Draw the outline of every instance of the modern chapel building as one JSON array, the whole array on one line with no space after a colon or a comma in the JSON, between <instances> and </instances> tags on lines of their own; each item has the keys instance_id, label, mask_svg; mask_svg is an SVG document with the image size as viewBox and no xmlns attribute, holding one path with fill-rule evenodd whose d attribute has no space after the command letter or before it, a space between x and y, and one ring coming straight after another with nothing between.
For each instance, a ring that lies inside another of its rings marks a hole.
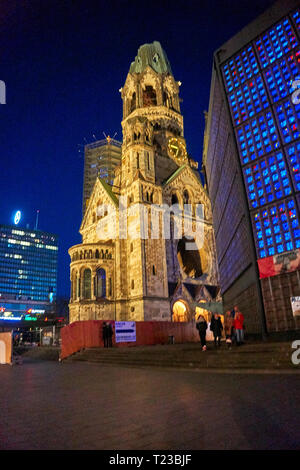
<instances>
[{"instance_id":1,"label":"modern chapel building","mask_svg":"<svg viewBox=\"0 0 300 470\"><path fill-rule=\"evenodd\" d=\"M216 51L214 56L209 109L206 125L203 162L209 196L211 200L221 288L225 310L237 304L246 316L247 329L251 331L276 331L300 329L300 317L293 315L291 299L300 294L300 95L297 91L300 77L300 18L299 1L279 1Z\"/></svg>"}]
</instances>

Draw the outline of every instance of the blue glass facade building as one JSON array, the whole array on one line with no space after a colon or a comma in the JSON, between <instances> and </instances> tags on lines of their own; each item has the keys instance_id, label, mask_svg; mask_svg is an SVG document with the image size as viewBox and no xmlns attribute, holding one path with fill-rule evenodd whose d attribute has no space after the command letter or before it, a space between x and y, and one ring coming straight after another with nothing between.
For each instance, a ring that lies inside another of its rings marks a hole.
<instances>
[{"instance_id":1,"label":"blue glass facade building","mask_svg":"<svg viewBox=\"0 0 300 470\"><path fill-rule=\"evenodd\" d=\"M295 249L300 247L299 211L297 207L297 194L299 190L300 138L300 104L292 103L293 85L297 78L300 79L300 45L299 28L300 10L299 7L249 43L222 66L225 87L236 136L252 220L258 258L263 258Z\"/></svg>"},{"instance_id":2,"label":"blue glass facade building","mask_svg":"<svg viewBox=\"0 0 300 470\"><path fill-rule=\"evenodd\" d=\"M38 230L33 230L22 228L18 226L0 225L0 309L2 309L2 313L9 312L18 317L23 314L30 308L33 310L33 314L43 312L52 303L56 296L57 282L57 268L58 240L56 235Z\"/></svg>"},{"instance_id":3,"label":"blue glass facade building","mask_svg":"<svg viewBox=\"0 0 300 470\"><path fill-rule=\"evenodd\" d=\"M205 132L203 163L208 191L211 198L222 294L226 309L237 303L245 311L249 328L257 332L261 327L264 332L294 329L300 327L298 318L293 317L290 300L292 296L300 296L300 279L299 268L290 273L281 260L297 258L300 247L300 93L294 94L300 84L300 9L298 0L288 0L284 2L278 1L268 10L222 46L214 56L210 103ZM282 271L264 278L259 270L263 263L272 262L271 257L275 257L275 264L282 264Z\"/></svg>"}]
</instances>

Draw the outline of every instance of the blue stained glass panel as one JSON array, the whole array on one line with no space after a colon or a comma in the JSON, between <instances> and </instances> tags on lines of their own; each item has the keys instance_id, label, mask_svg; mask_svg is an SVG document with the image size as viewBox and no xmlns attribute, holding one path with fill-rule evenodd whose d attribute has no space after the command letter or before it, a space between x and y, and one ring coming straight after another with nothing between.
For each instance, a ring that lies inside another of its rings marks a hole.
<instances>
[{"instance_id":1,"label":"blue stained glass panel","mask_svg":"<svg viewBox=\"0 0 300 470\"><path fill-rule=\"evenodd\" d=\"M290 54L266 69L264 73L265 81L271 98L274 103L281 99L290 95L293 91L292 83L296 78L300 77L300 51L299 49Z\"/></svg>"},{"instance_id":2,"label":"blue stained glass panel","mask_svg":"<svg viewBox=\"0 0 300 470\"><path fill-rule=\"evenodd\" d=\"M300 9L298 9L300 8L296 9L294 13L293 12L292 16L295 26L299 33L300 33Z\"/></svg>"},{"instance_id":3,"label":"blue stained glass panel","mask_svg":"<svg viewBox=\"0 0 300 470\"><path fill-rule=\"evenodd\" d=\"M257 162L248 166L244 167L244 175L250 207L255 208L274 201L283 197L283 193L286 197L291 194L292 190L288 175L288 172L284 158L283 153L280 151L275 154L263 160ZM255 183L251 184L253 180Z\"/></svg>"},{"instance_id":4,"label":"blue stained glass panel","mask_svg":"<svg viewBox=\"0 0 300 470\"><path fill-rule=\"evenodd\" d=\"M253 226L256 242L257 252L258 258L263 258L272 254L276 254L291 250L300 245L300 230L293 229L293 223L299 225L299 221L294 207L296 202L292 199L288 199L282 203L268 207L255 213L253 217ZM256 222L262 218L264 223L260 230L257 230ZM274 213L278 213L279 217L273 217Z\"/></svg>"},{"instance_id":5,"label":"blue stained glass panel","mask_svg":"<svg viewBox=\"0 0 300 470\"><path fill-rule=\"evenodd\" d=\"M223 74L227 91L231 92L235 89L241 85L247 80L251 78L258 73L258 65L252 46L248 46L239 53L240 54L235 55L231 60L224 65L223 70Z\"/></svg>"},{"instance_id":6,"label":"blue stained glass panel","mask_svg":"<svg viewBox=\"0 0 300 470\"><path fill-rule=\"evenodd\" d=\"M297 142L292 145L286 148L286 153L288 161L290 168L290 172L292 176L294 187L296 191L300 191L300 142Z\"/></svg>"},{"instance_id":7,"label":"blue stained glass panel","mask_svg":"<svg viewBox=\"0 0 300 470\"><path fill-rule=\"evenodd\" d=\"M280 145L277 129L271 112L267 112L256 117L237 129L236 133L241 155L242 164L246 164L261 157L270 152L279 149Z\"/></svg>"},{"instance_id":8,"label":"blue stained glass panel","mask_svg":"<svg viewBox=\"0 0 300 470\"><path fill-rule=\"evenodd\" d=\"M249 81L237 90L229 94L229 101L231 112L232 117L235 125L238 125L249 118L269 107L269 102L263 82L262 77L259 75Z\"/></svg>"},{"instance_id":9,"label":"blue stained glass panel","mask_svg":"<svg viewBox=\"0 0 300 470\"><path fill-rule=\"evenodd\" d=\"M293 104L290 99L288 99L277 105L274 109L277 116L278 123L284 143L289 143L296 139L298 139L300 135L300 104Z\"/></svg>"},{"instance_id":10,"label":"blue stained glass panel","mask_svg":"<svg viewBox=\"0 0 300 470\"><path fill-rule=\"evenodd\" d=\"M276 60L280 58L287 53L297 47L298 43L294 31L288 18L284 18L281 22L275 25L264 34L257 39L255 43L257 51L260 61L262 68L264 68L271 64Z\"/></svg>"}]
</instances>

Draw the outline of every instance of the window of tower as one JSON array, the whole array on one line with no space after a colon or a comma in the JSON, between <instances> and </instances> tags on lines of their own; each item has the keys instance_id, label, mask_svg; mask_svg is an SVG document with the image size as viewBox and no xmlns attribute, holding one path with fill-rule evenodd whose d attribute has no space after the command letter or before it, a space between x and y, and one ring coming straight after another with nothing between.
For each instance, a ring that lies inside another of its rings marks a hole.
<instances>
[{"instance_id":1,"label":"window of tower","mask_svg":"<svg viewBox=\"0 0 300 470\"><path fill-rule=\"evenodd\" d=\"M164 92L163 95L164 105L167 106L167 107L172 109L173 107L172 103L172 99L170 95L166 92Z\"/></svg>"},{"instance_id":2,"label":"window of tower","mask_svg":"<svg viewBox=\"0 0 300 470\"><path fill-rule=\"evenodd\" d=\"M95 284L95 293L97 298L102 298L106 296L106 273L104 269L103 268L99 268L96 273Z\"/></svg>"},{"instance_id":3,"label":"window of tower","mask_svg":"<svg viewBox=\"0 0 300 470\"><path fill-rule=\"evenodd\" d=\"M185 190L183 194L183 203L185 204L189 204L190 202L189 194L187 190Z\"/></svg>"},{"instance_id":4,"label":"window of tower","mask_svg":"<svg viewBox=\"0 0 300 470\"><path fill-rule=\"evenodd\" d=\"M91 270L89 269L85 269L83 275L83 295L84 299L91 299Z\"/></svg>"},{"instance_id":5,"label":"window of tower","mask_svg":"<svg viewBox=\"0 0 300 470\"><path fill-rule=\"evenodd\" d=\"M130 113L134 111L136 108L136 93L134 92L131 99L130 106Z\"/></svg>"},{"instance_id":6,"label":"window of tower","mask_svg":"<svg viewBox=\"0 0 300 470\"><path fill-rule=\"evenodd\" d=\"M156 93L152 86L146 86L144 90L143 91L143 105L144 107L149 106L153 106L157 105L157 102Z\"/></svg>"},{"instance_id":7,"label":"window of tower","mask_svg":"<svg viewBox=\"0 0 300 470\"><path fill-rule=\"evenodd\" d=\"M174 193L172 194L171 203L172 205L177 204L179 203L177 195Z\"/></svg>"}]
</instances>

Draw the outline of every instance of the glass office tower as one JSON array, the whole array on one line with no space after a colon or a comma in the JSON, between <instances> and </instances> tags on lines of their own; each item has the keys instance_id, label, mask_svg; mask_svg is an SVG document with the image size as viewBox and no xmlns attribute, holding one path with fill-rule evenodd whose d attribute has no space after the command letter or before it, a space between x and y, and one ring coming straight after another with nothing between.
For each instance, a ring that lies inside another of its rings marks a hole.
<instances>
[{"instance_id":1,"label":"glass office tower","mask_svg":"<svg viewBox=\"0 0 300 470\"><path fill-rule=\"evenodd\" d=\"M292 313L291 297L300 295L300 215L300 103L295 92L300 84L300 17L299 2L290 0L283 2L278 2L215 52L211 93L204 148L204 165L208 188L212 201L222 289L225 305L231 307L236 302L244 309L254 330L258 329L259 321L263 330L275 331L299 328L299 320Z\"/></svg>"},{"instance_id":2,"label":"glass office tower","mask_svg":"<svg viewBox=\"0 0 300 470\"><path fill-rule=\"evenodd\" d=\"M84 171L83 194L83 214L84 214L88 200L91 195L97 177L101 178L110 185L113 185L115 168L121 163L121 149L122 143L108 136L104 139L85 145L84 153L85 155Z\"/></svg>"},{"instance_id":3,"label":"glass office tower","mask_svg":"<svg viewBox=\"0 0 300 470\"><path fill-rule=\"evenodd\" d=\"M0 225L0 303L1 317L10 316L15 316L19 317L29 311L33 314L43 314L49 307L56 296L57 282L57 268L58 240L56 235L38 230L33 230L17 227L19 226Z\"/></svg>"}]
</instances>

